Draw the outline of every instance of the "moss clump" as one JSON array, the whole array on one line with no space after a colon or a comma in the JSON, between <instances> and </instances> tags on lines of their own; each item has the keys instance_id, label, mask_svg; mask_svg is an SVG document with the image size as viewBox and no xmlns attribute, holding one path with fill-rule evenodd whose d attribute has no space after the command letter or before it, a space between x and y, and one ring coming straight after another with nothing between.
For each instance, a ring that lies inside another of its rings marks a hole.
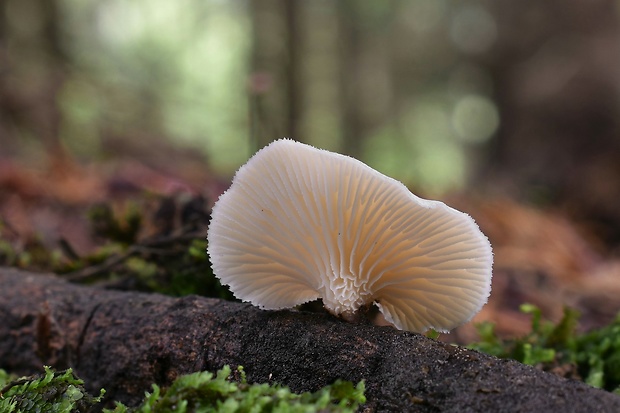
<instances>
[{"instance_id":1,"label":"moss clump","mask_svg":"<svg viewBox=\"0 0 620 413\"><path fill-rule=\"evenodd\" d=\"M62 413L85 412L89 411L91 407L100 402L104 393L103 389L98 397L91 396L83 389L83 381L75 377L71 369L55 373L49 367L45 367L45 373L41 375L19 379L6 383L10 378L8 374L0 370L0 385L4 386L0 392L0 413L36 413L45 412Z\"/></svg>"},{"instance_id":2,"label":"moss clump","mask_svg":"<svg viewBox=\"0 0 620 413\"><path fill-rule=\"evenodd\" d=\"M135 244L143 222L142 214L138 206L134 204L130 204L121 218L115 215L110 205L102 203L94 206L89 210L88 215L94 232L97 236L123 244L128 245Z\"/></svg>"},{"instance_id":3,"label":"moss clump","mask_svg":"<svg viewBox=\"0 0 620 413\"><path fill-rule=\"evenodd\" d=\"M560 372L573 378L581 379L590 385L620 394L620 315L608 326L580 335L576 334L576 327L580 316L577 310L565 308L562 320L557 324L547 321L543 321L540 309L530 304L522 304L521 311L532 315L531 332L522 337L510 340L502 340L496 335L493 323L482 323L477 325L480 341L468 347L502 358L510 358L529 365L534 365L543 369Z\"/></svg>"},{"instance_id":4,"label":"moss clump","mask_svg":"<svg viewBox=\"0 0 620 413\"><path fill-rule=\"evenodd\" d=\"M215 375L208 372L200 372L180 377L164 392L157 385L153 385L153 392L147 395L142 405L132 410L119 403L114 410L105 410L106 413L207 413L215 412L246 413L291 413L336 412L340 413L355 412L361 403L365 402L363 381L356 386L349 382L338 381L314 393L295 394L284 386L264 384L247 384L242 368L238 368L242 379L239 383L230 381L231 371L230 366L226 366Z\"/></svg>"},{"instance_id":5,"label":"moss clump","mask_svg":"<svg viewBox=\"0 0 620 413\"><path fill-rule=\"evenodd\" d=\"M603 388L612 391L617 394L620 394L620 313L612 324L577 337L574 346L574 360L577 364L581 373L585 379L585 382L593 386Z\"/></svg>"},{"instance_id":6,"label":"moss clump","mask_svg":"<svg viewBox=\"0 0 620 413\"><path fill-rule=\"evenodd\" d=\"M216 412L239 413L298 413L329 412L340 413L355 412L360 405L366 401L364 394L364 383L360 382L357 386L345 381L338 381L314 393L295 394L286 387L278 385L260 384L248 384L241 366L237 371L240 382L231 381L231 368L226 366L215 375L209 372L200 372L179 377L166 391L153 383L153 393L148 393L140 406L136 408L130 408L117 402L114 409L103 409L107 413L205 413ZM46 367L43 375L14 380L9 374L0 369L0 387L4 386L0 394L0 413L7 413L69 413L88 412L102 399L104 389L97 398L90 395L83 389L83 381L75 377L71 369L55 373L50 368Z\"/></svg>"}]
</instances>

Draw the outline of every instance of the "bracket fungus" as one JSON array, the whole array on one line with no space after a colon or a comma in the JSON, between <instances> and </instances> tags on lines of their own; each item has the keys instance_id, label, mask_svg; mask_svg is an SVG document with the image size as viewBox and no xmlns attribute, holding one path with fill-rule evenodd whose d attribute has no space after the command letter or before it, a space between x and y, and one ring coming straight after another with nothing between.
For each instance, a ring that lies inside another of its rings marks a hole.
<instances>
[{"instance_id":1,"label":"bracket fungus","mask_svg":"<svg viewBox=\"0 0 620 413\"><path fill-rule=\"evenodd\" d=\"M328 311L349 320L363 307L375 303L386 319L400 329L423 333L430 328L445 332L470 320L486 302L491 290L492 252L490 243L471 217L440 202L420 198L410 192L404 184L382 174L354 158L320 149L288 139L280 139L259 151L237 171L231 186L214 205L208 233L208 250L215 275L239 298L265 309L288 308L320 298Z\"/></svg>"}]
</instances>

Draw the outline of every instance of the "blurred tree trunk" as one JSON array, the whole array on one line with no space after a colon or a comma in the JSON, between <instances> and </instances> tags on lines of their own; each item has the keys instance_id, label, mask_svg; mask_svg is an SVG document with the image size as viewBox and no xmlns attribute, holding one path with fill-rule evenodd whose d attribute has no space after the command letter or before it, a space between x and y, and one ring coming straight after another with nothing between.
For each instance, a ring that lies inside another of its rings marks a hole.
<instances>
[{"instance_id":1,"label":"blurred tree trunk","mask_svg":"<svg viewBox=\"0 0 620 413\"><path fill-rule=\"evenodd\" d=\"M286 76L287 99L286 103L287 119L285 130L285 136L298 140L304 140L300 133L299 126L303 115L304 99L303 75L302 70L304 50L301 26L301 22L302 0L282 0L286 25L286 49L287 53Z\"/></svg>"},{"instance_id":2,"label":"blurred tree trunk","mask_svg":"<svg viewBox=\"0 0 620 413\"><path fill-rule=\"evenodd\" d=\"M43 13L44 23L42 33L42 44L49 57L50 67L47 83L47 88L43 89L45 94L44 99L45 108L42 109L41 136L47 146L50 163L51 173L64 174L71 170L71 160L61 140L60 131L61 116L59 105L59 94L62 89L66 75L66 65L69 60L63 49L61 32L62 22L62 17L58 0L36 0Z\"/></svg>"},{"instance_id":3,"label":"blurred tree trunk","mask_svg":"<svg viewBox=\"0 0 620 413\"><path fill-rule=\"evenodd\" d=\"M299 125L303 116L304 104L304 82L302 70L304 55L304 46L301 25L303 3L298 0L268 0L270 1L251 2L253 25L252 75L250 88L252 133L252 143L255 150L278 138L287 137L299 140L304 140L300 133Z\"/></svg>"},{"instance_id":4,"label":"blurred tree trunk","mask_svg":"<svg viewBox=\"0 0 620 413\"><path fill-rule=\"evenodd\" d=\"M620 50L617 45L620 34L617 1L603 0L593 2L574 0L557 0L545 2L527 0L522 2L500 1L492 4L498 30L498 40L493 52L484 59L494 78L502 125L498 135L489 145L486 165L482 168L480 177L507 192L522 190L521 196L531 200L556 203L567 206L579 217L592 216L603 237L611 242L620 243L620 190L620 103L618 97L620 93Z\"/></svg>"},{"instance_id":5,"label":"blurred tree trunk","mask_svg":"<svg viewBox=\"0 0 620 413\"><path fill-rule=\"evenodd\" d=\"M0 142L10 148L10 142L21 136L13 136L16 130L27 130L34 138L42 141L48 155L52 172L57 171L66 161L67 156L60 139L59 133L61 117L58 106L58 94L64 81L67 58L63 50L60 30L62 19L58 2L54 0L30 0L22 8L15 2L11 5L4 6L0 12L0 44L2 48L0 59L1 70L0 77ZM41 77L40 71L45 71ZM12 47L8 48L9 42Z\"/></svg>"},{"instance_id":6,"label":"blurred tree trunk","mask_svg":"<svg viewBox=\"0 0 620 413\"><path fill-rule=\"evenodd\" d=\"M251 150L255 151L264 146L276 137L281 135L283 128L282 123L276 115L283 107L282 98L277 92L281 89L279 82L280 69L277 64L281 59L282 23L278 11L279 0L264 0L250 3L253 33L252 56L249 90L250 102L250 118Z\"/></svg>"},{"instance_id":7,"label":"blurred tree trunk","mask_svg":"<svg viewBox=\"0 0 620 413\"><path fill-rule=\"evenodd\" d=\"M3 150L0 154L0 156L7 156L12 141L9 138L11 126L11 107L8 94L6 90L8 83L6 79L9 68L8 33L8 20L6 7L0 7L0 146Z\"/></svg>"},{"instance_id":8,"label":"blurred tree trunk","mask_svg":"<svg viewBox=\"0 0 620 413\"><path fill-rule=\"evenodd\" d=\"M343 121L342 140L341 145L342 151L351 156L360 159L363 138L362 121L360 117L361 96L360 89L365 86L360 82L360 72L362 61L362 54L365 48L359 20L356 16L355 9L356 5L349 1L341 1L337 9L339 14L340 36L340 64L341 76L339 80L341 97L340 96L341 110Z\"/></svg>"}]
</instances>

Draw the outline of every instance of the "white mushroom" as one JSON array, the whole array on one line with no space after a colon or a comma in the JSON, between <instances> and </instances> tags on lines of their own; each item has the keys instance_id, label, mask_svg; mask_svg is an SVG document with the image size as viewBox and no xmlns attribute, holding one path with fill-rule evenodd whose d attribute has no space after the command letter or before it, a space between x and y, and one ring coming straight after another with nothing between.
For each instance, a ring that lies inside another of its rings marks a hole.
<instances>
[{"instance_id":1,"label":"white mushroom","mask_svg":"<svg viewBox=\"0 0 620 413\"><path fill-rule=\"evenodd\" d=\"M239 298L265 309L288 308L320 298L328 311L346 318L353 316L362 306L375 303L388 321L400 329L423 332L430 328L440 331L447 331L470 320L486 302L490 292L492 265L491 245L471 217L440 202L422 199L414 195L401 183L384 175L355 159L283 138L272 143L258 152L237 171L231 186L219 199L213 208L208 235L208 250L215 275Z\"/></svg>"}]
</instances>

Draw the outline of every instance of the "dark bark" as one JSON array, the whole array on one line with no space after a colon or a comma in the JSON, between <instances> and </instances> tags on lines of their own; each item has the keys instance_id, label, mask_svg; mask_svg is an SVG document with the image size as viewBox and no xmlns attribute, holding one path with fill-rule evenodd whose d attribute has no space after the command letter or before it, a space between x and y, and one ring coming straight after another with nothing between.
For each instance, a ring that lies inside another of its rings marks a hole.
<instances>
[{"instance_id":1,"label":"dark bark","mask_svg":"<svg viewBox=\"0 0 620 413\"><path fill-rule=\"evenodd\" d=\"M620 412L620 397L588 386L580 382L567 380L512 361L502 360L466 349L437 342L420 335L382 327L348 324L326 315L288 311L262 311L250 305L192 296L180 298L151 294L111 291L69 284L55 277L2 268L0 274L0 367L21 374L29 374L40 370L44 363L58 368L73 367L93 393L104 387L110 400L116 399L131 404L137 403L153 381L165 385L181 374L202 370L216 370L226 364L244 366L250 381L283 383L296 391L315 390L340 378L353 381L366 380L368 411L471 412L503 411Z\"/></svg>"}]
</instances>

